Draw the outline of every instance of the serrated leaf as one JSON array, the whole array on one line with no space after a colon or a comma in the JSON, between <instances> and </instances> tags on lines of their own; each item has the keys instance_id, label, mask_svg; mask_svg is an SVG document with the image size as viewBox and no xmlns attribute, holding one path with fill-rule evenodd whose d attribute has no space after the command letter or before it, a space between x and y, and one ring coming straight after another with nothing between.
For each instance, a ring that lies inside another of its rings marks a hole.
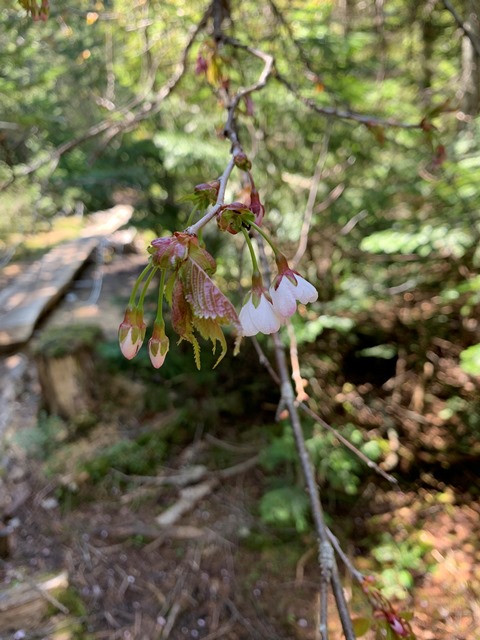
<instances>
[{"instance_id":1,"label":"serrated leaf","mask_svg":"<svg viewBox=\"0 0 480 640\"><path fill-rule=\"evenodd\" d=\"M195 263L209 275L215 273L216 269L216 262L209 252L199 246L197 238L193 238L190 244L189 253L189 260Z\"/></svg>"},{"instance_id":2,"label":"serrated leaf","mask_svg":"<svg viewBox=\"0 0 480 640\"><path fill-rule=\"evenodd\" d=\"M211 340L214 354L217 342L221 345L221 353L215 365L215 368L225 355L227 348L226 341L220 326L231 323L240 335L241 327L239 319L234 307L227 297L221 292L203 268L191 256L198 256L209 269L213 268L214 260L206 251L194 244L193 249L189 252L189 256L175 275L176 280L173 284L169 279L168 286L173 288L171 295L172 313L172 324L180 339L190 342L193 346L196 365L200 370L200 346L194 332L198 332L203 339Z\"/></svg>"},{"instance_id":3,"label":"serrated leaf","mask_svg":"<svg viewBox=\"0 0 480 640\"><path fill-rule=\"evenodd\" d=\"M200 352L200 346L193 332L193 316L192 311L185 297L181 280L177 279L173 288L172 305L172 325L174 330L180 337L180 341L185 340L192 344L194 352L194 357L196 366L199 371L201 367Z\"/></svg>"},{"instance_id":4,"label":"serrated leaf","mask_svg":"<svg viewBox=\"0 0 480 640\"><path fill-rule=\"evenodd\" d=\"M192 308L193 314L199 318L212 319L221 324L231 323L240 334L241 326L238 316L234 307L228 298L221 292L208 275L195 260L190 257L182 267L180 273L184 286L185 296Z\"/></svg>"},{"instance_id":5,"label":"serrated leaf","mask_svg":"<svg viewBox=\"0 0 480 640\"><path fill-rule=\"evenodd\" d=\"M215 368L223 358L227 351L227 344L223 333L218 323L210 319L199 318L194 316L193 323L195 328L204 339L210 339L212 342L212 351L215 355L217 341L220 343L221 349L220 355L212 368Z\"/></svg>"}]
</instances>

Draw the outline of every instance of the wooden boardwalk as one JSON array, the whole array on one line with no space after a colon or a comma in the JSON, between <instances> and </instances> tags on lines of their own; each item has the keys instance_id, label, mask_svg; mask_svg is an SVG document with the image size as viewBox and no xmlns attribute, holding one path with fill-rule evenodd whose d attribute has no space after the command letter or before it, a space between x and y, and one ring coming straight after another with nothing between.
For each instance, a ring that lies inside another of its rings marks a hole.
<instances>
[{"instance_id":1,"label":"wooden boardwalk","mask_svg":"<svg viewBox=\"0 0 480 640\"><path fill-rule=\"evenodd\" d=\"M62 244L52 249L0 293L0 349L7 349L27 342L31 336L39 318L53 306L69 288L70 283L103 239L127 223L132 216L133 208L128 205L118 205L110 210L96 213L90 219L94 222L84 230L81 237Z\"/></svg>"}]
</instances>

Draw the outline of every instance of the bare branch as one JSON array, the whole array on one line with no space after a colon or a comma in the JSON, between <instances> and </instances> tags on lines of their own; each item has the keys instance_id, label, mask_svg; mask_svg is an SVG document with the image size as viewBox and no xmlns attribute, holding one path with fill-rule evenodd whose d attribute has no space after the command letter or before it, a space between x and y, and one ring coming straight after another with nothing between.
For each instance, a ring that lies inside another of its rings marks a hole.
<instances>
[{"instance_id":1,"label":"bare branch","mask_svg":"<svg viewBox=\"0 0 480 640\"><path fill-rule=\"evenodd\" d=\"M310 99L301 95L297 89L292 84L292 83L276 70L274 77L278 81L291 93L306 106L318 113L327 116L345 120L351 120L371 127L376 126L411 130L416 129L423 129L424 123L421 121L417 123L407 123L390 119L383 119L375 116L342 109L334 107L320 106Z\"/></svg>"},{"instance_id":2,"label":"bare branch","mask_svg":"<svg viewBox=\"0 0 480 640\"><path fill-rule=\"evenodd\" d=\"M357 448L333 427L325 421L307 405L303 402L298 406L301 410L312 418L321 426L330 432L347 448L351 451L370 468L390 482L392 484L398 484L397 478L387 473L380 467Z\"/></svg>"},{"instance_id":3,"label":"bare branch","mask_svg":"<svg viewBox=\"0 0 480 640\"><path fill-rule=\"evenodd\" d=\"M278 333L273 335L276 359L281 381L282 404L287 408L289 414L297 450L310 499L310 503L316 531L319 539L319 559L321 571L320 591L321 613L321 632L322 640L328 640L328 632L326 623L328 612L328 587L331 583L343 630L346 640L354 640L355 636L336 562L325 521L319 492L310 458L306 447L302 428L294 398L294 392L290 381L285 353L280 337Z\"/></svg>"},{"instance_id":4,"label":"bare branch","mask_svg":"<svg viewBox=\"0 0 480 640\"><path fill-rule=\"evenodd\" d=\"M109 118L95 124L81 135L60 145L49 153L40 157L35 161L17 171L8 182L0 186L0 190L12 182L15 178L30 175L42 167L51 163L57 163L63 155L80 145L104 133L109 141L122 132L129 130L137 124L157 112L160 108L162 103L175 89L185 73L187 66L188 55L199 33L205 28L211 13L211 6L209 6L198 24L191 29L181 56L174 72L164 85L157 91L155 95L147 100L145 94L138 95L128 104L112 113Z\"/></svg>"},{"instance_id":5,"label":"bare branch","mask_svg":"<svg viewBox=\"0 0 480 640\"><path fill-rule=\"evenodd\" d=\"M315 202L317 197L319 187L328 154L328 150L331 128L331 121L327 126L327 130L324 137L321 150L319 155L311 182L309 193L300 234L300 238L296 253L291 262L294 270L299 263L307 248L308 237L313 215Z\"/></svg>"},{"instance_id":6,"label":"bare branch","mask_svg":"<svg viewBox=\"0 0 480 640\"><path fill-rule=\"evenodd\" d=\"M443 4L446 9L453 17L458 27L462 30L465 35L470 41L476 53L476 55L480 57L480 44L474 33L471 29L467 22L462 19L457 12L449 0L443 0Z\"/></svg>"}]
</instances>

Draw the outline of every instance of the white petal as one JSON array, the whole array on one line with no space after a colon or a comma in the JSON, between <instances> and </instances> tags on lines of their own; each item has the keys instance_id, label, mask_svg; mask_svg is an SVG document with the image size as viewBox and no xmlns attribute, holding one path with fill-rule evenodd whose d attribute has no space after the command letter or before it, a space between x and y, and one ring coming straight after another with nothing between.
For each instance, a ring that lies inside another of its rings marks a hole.
<instances>
[{"instance_id":1,"label":"white petal","mask_svg":"<svg viewBox=\"0 0 480 640\"><path fill-rule=\"evenodd\" d=\"M283 318L290 318L296 311L296 298L292 290L296 288L292 285L287 278L283 278L276 290L274 286L270 287L270 292L275 312ZM290 284L290 287L285 283Z\"/></svg>"},{"instance_id":2,"label":"white petal","mask_svg":"<svg viewBox=\"0 0 480 640\"><path fill-rule=\"evenodd\" d=\"M318 293L315 287L310 283L306 280L300 276L296 275L297 282L296 291L296 297L300 302L304 304L316 301L318 297Z\"/></svg>"},{"instance_id":3,"label":"white petal","mask_svg":"<svg viewBox=\"0 0 480 640\"><path fill-rule=\"evenodd\" d=\"M259 331L252 319L252 309L254 312L255 309L252 302L250 297L246 304L242 308L239 314L239 318L242 328L242 334L246 337L256 335Z\"/></svg>"},{"instance_id":4,"label":"white petal","mask_svg":"<svg viewBox=\"0 0 480 640\"><path fill-rule=\"evenodd\" d=\"M260 302L258 306L252 314L252 320L259 331L265 334L269 334L277 332L280 327L280 318L275 312L272 304L262 295L260 298Z\"/></svg>"}]
</instances>

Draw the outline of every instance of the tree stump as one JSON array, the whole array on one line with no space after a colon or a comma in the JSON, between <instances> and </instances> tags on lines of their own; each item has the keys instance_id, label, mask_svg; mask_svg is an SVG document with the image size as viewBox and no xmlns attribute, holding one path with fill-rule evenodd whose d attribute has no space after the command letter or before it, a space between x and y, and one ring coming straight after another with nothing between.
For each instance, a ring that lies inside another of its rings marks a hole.
<instances>
[{"instance_id":1,"label":"tree stump","mask_svg":"<svg viewBox=\"0 0 480 640\"><path fill-rule=\"evenodd\" d=\"M65 571L56 575L30 578L27 582L17 584L3 591L0 601L0 633L21 629L30 630L37 628L40 623L48 613L49 608L59 609L63 613L67 612L65 607L59 603L56 597L68 588L68 576Z\"/></svg>"},{"instance_id":2,"label":"tree stump","mask_svg":"<svg viewBox=\"0 0 480 640\"><path fill-rule=\"evenodd\" d=\"M43 406L49 413L79 425L95 416L98 397L98 378L95 357L95 346L102 337L102 332L99 327L91 325L74 325L66 327L48 329L41 336L34 350L42 394Z\"/></svg>"}]
</instances>

